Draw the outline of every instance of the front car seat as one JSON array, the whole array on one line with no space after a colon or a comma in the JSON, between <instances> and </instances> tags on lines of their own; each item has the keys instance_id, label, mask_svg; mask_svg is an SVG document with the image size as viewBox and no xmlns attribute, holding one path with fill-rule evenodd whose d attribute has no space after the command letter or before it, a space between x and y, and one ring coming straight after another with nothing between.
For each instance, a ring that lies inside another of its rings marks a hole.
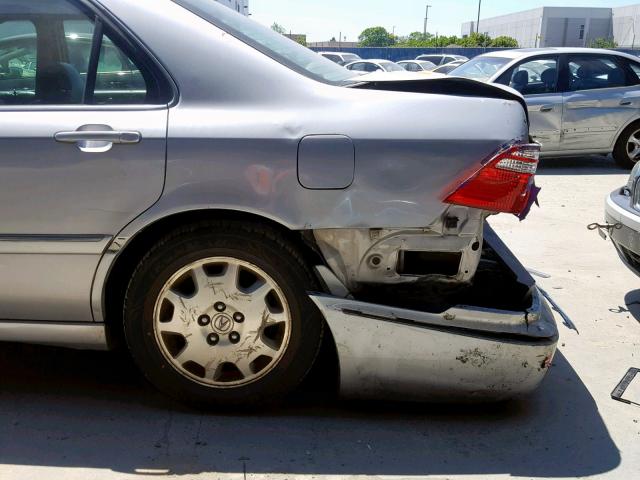
<instances>
[{"instance_id":1,"label":"front car seat","mask_svg":"<svg viewBox=\"0 0 640 480\"><path fill-rule=\"evenodd\" d=\"M39 92L38 96L39 103L48 104L77 104L82 103L84 90L84 83L81 76L76 68L70 64L66 63L54 63L43 68L39 75Z\"/></svg>"}]
</instances>

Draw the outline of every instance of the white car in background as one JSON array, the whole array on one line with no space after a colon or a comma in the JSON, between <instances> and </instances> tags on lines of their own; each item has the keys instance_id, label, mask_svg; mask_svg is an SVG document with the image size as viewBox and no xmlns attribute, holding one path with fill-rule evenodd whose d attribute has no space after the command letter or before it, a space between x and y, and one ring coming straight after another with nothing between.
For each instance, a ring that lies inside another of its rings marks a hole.
<instances>
[{"instance_id":1,"label":"white car in background","mask_svg":"<svg viewBox=\"0 0 640 480\"><path fill-rule=\"evenodd\" d=\"M417 56L416 60L420 60L429 61L433 63L437 66L444 65L456 61L463 61L465 62L469 60L469 58L461 55L445 54L425 54Z\"/></svg>"},{"instance_id":2,"label":"white car in background","mask_svg":"<svg viewBox=\"0 0 640 480\"><path fill-rule=\"evenodd\" d=\"M468 61L464 60L456 60L456 61L436 67L433 71L433 72L447 75L461 65L462 65Z\"/></svg>"},{"instance_id":3,"label":"white car in background","mask_svg":"<svg viewBox=\"0 0 640 480\"><path fill-rule=\"evenodd\" d=\"M533 138L542 145L542 154L547 157L562 156L580 156L590 154L612 154L616 162L624 168L632 168L640 158L640 58L617 51L587 48L546 48L542 49L521 49L492 52L476 57L452 71L449 75L509 86L522 94L527 102Z\"/></svg>"},{"instance_id":4,"label":"white car in background","mask_svg":"<svg viewBox=\"0 0 640 480\"><path fill-rule=\"evenodd\" d=\"M324 52L318 52L318 54L338 64L343 66L354 61L360 60L361 58L359 55L351 53L345 52L331 52L328 51Z\"/></svg>"},{"instance_id":5,"label":"white car in background","mask_svg":"<svg viewBox=\"0 0 640 480\"><path fill-rule=\"evenodd\" d=\"M419 60L405 60L397 62L397 64L404 68L406 71L415 72L419 72L417 73L428 71L432 71L436 68L435 64L429 61Z\"/></svg>"},{"instance_id":6,"label":"white car in background","mask_svg":"<svg viewBox=\"0 0 640 480\"><path fill-rule=\"evenodd\" d=\"M368 60L358 60L345 65L345 68L352 71L368 73L375 72L407 72L404 68L397 64L391 61L382 59L372 59Z\"/></svg>"}]
</instances>

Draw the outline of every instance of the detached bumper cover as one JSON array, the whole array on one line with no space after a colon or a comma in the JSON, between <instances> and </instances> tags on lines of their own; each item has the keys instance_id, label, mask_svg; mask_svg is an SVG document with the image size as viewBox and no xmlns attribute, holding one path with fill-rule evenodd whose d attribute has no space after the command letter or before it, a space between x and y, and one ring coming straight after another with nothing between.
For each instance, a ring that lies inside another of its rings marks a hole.
<instances>
[{"instance_id":1,"label":"detached bumper cover","mask_svg":"<svg viewBox=\"0 0 640 480\"><path fill-rule=\"evenodd\" d=\"M342 395L353 398L397 398L413 401L465 401L500 400L529 393L537 388L548 370L558 342L558 332L553 314L528 273L488 226L485 232L485 240L501 257L519 282L530 285L532 298L531 307L524 313L459 305L442 313L430 313L403 309L320 295L310 295L323 314L335 339L340 365L340 387Z\"/></svg>"},{"instance_id":2,"label":"detached bumper cover","mask_svg":"<svg viewBox=\"0 0 640 480\"><path fill-rule=\"evenodd\" d=\"M609 234L618 254L625 265L638 276L640 276L640 213L631 207L629 197L625 196L618 189L607 196L605 211L605 218L608 223L613 224L621 224L621 227L610 230Z\"/></svg>"}]
</instances>

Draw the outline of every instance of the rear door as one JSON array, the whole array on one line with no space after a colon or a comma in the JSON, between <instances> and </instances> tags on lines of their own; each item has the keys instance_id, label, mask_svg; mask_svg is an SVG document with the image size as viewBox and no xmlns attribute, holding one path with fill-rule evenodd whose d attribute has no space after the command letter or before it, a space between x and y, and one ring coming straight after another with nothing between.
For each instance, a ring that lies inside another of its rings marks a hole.
<instances>
[{"instance_id":1,"label":"rear door","mask_svg":"<svg viewBox=\"0 0 640 480\"><path fill-rule=\"evenodd\" d=\"M166 160L167 98L171 93L142 53L98 15L78 2L70 0L3 0L0 7L0 318L69 321L90 319L90 288L96 265L108 240L133 219L154 203L162 193Z\"/></svg>"},{"instance_id":2,"label":"rear door","mask_svg":"<svg viewBox=\"0 0 640 480\"><path fill-rule=\"evenodd\" d=\"M547 55L524 60L511 68L500 77L497 82L511 87L517 90L525 97L530 117L530 133L534 140L542 145L542 150L547 152L559 150L562 128L563 96L558 87L560 57L556 55Z\"/></svg>"},{"instance_id":3,"label":"rear door","mask_svg":"<svg viewBox=\"0 0 640 480\"><path fill-rule=\"evenodd\" d=\"M564 81L565 85L562 150L595 150L610 151L620 128L628 123L636 113L638 107L637 96L637 86L631 84L626 65L616 55L596 54L586 54L568 55Z\"/></svg>"}]
</instances>

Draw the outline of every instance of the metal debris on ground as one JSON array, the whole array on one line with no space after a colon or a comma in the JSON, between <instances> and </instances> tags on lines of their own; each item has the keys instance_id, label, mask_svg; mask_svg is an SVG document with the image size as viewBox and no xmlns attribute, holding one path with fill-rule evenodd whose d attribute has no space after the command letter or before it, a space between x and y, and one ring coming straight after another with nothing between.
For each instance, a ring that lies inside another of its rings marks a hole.
<instances>
[{"instance_id":1,"label":"metal debris on ground","mask_svg":"<svg viewBox=\"0 0 640 480\"><path fill-rule=\"evenodd\" d=\"M628 404L631 404L640 406L640 380L634 384L632 382L637 378L640 371L640 368L630 368L615 388L611 394L611 398L618 401Z\"/></svg>"}]
</instances>

